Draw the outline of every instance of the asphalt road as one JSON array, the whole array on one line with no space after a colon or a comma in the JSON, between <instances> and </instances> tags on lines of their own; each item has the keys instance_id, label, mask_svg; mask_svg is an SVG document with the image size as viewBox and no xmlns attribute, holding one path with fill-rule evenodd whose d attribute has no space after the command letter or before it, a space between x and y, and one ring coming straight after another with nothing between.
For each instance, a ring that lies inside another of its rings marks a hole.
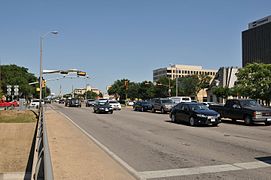
<instances>
[{"instance_id":1,"label":"asphalt road","mask_svg":"<svg viewBox=\"0 0 271 180\"><path fill-rule=\"evenodd\" d=\"M136 112L128 108L120 111L116 111L112 114L94 114L91 108L74 108L64 107L64 105L54 104L53 106L55 110L61 112L71 119L76 124L110 151L127 168L135 172L138 177L145 179L211 179L262 180L271 179L271 126L265 126L262 124L250 126L246 126L241 122L237 124L233 124L229 121L225 121L217 127L191 127L185 124L177 124L170 122L168 114L164 114L145 112Z\"/></svg>"}]
</instances>

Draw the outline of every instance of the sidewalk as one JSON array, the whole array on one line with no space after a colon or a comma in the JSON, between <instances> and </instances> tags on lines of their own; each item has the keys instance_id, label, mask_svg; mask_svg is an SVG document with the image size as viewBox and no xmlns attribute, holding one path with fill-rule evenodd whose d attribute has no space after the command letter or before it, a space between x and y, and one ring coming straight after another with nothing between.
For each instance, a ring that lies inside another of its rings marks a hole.
<instances>
[{"instance_id":1,"label":"sidewalk","mask_svg":"<svg viewBox=\"0 0 271 180\"><path fill-rule=\"evenodd\" d=\"M47 109L45 113L45 116L47 124L48 138L54 174L54 180L61 180L63 179L68 180L75 180L73 179L82 180L131 180L136 179L128 173L123 167L116 162L108 155L101 149L89 138L76 127L67 119L60 114L53 110Z\"/></svg>"}]
</instances>

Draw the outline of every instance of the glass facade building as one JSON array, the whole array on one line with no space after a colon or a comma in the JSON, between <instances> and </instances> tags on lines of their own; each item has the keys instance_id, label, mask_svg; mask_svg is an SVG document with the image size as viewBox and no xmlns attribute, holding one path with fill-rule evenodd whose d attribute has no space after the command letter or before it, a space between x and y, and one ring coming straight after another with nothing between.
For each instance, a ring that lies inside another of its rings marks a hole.
<instances>
[{"instance_id":1,"label":"glass facade building","mask_svg":"<svg viewBox=\"0 0 271 180\"><path fill-rule=\"evenodd\" d=\"M260 63L271 64L271 16L269 16L253 22L249 24L249 29L242 32L242 64L243 68L246 64L253 63Z\"/></svg>"}]
</instances>

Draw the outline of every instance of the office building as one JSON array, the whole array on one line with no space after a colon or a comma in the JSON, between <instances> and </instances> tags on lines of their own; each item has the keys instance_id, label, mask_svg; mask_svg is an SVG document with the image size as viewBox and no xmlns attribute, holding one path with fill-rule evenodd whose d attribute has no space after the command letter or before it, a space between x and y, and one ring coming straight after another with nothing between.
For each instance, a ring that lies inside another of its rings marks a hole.
<instances>
[{"instance_id":1,"label":"office building","mask_svg":"<svg viewBox=\"0 0 271 180\"><path fill-rule=\"evenodd\" d=\"M271 16L266 17L253 22L249 23L248 28L248 29L242 32L242 64L243 68L246 64L253 63L261 63L270 64L271 62Z\"/></svg>"},{"instance_id":2,"label":"office building","mask_svg":"<svg viewBox=\"0 0 271 180\"><path fill-rule=\"evenodd\" d=\"M221 67L218 71L216 75L212 81L208 90L207 91L207 101L214 102L221 102L225 101L221 98L220 99L213 94L213 88L218 87L230 88L234 87L236 80L237 82L237 78L236 74L238 71L238 67Z\"/></svg>"},{"instance_id":3,"label":"office building","mask_svg":"<svg viewBox=\"0 0 271 180\"><path fill-rule=\"evenodd\" d=\"M204 74L213 77L216 75L217 70L211 70L203 69L202 66L198 66L182 65L170 65L172 66L157 69L153 70L153 81L155 82L159 80L159 78L164 77L168 77L172 79L174 79L177 77L182 77L194 75L199 75Z\"/></svg>"}]
</instances>

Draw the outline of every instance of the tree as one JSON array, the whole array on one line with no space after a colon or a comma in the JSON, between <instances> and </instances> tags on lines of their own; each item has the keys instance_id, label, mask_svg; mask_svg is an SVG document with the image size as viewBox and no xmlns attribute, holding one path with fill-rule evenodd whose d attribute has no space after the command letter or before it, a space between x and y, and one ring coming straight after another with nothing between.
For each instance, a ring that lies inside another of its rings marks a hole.
<instances>
[{"instance_id":1,"label":"tree","mask_svg":"<svg viewBox=\"0 0 271 180\"><path fill-rule=\"evenodd\" d=\"M29 73L27 68L18 66L13 64L14 65L1 65L1 88L5 93L6 91L6 86L8 85L12 85L12 86L16 85L20 85L19 86L20 97L25 97L27 98L33 95L34 97L38 97L38 93L36 91L36 86L34 87L29 85L30 82L34 82L38 80L37 79L32 73Z\"/></svg>"},{"instance_id":2,"label":"tree","mask_svg":"<svg viewBox=\"0 0 271 180\"><path fill-rule=\"evenodd\" d=\"M191 75L193 76L189 76L178 78L179 88L179 92L178 94L185 96L189 96L196 97L200 90L207 88L208 88L211 80L211 77L207 75Z\"/></svg>"},{"instance_id":3,"label":"tree","mask_svg":"<svg viewBox=\"0 0 271 180\"><path fill-rule=\"evenodd\" d=\"M92 91L88 91L84 93L84 97L86 97L88 99L96 99L98 96L98 94Z\"/></svg>"},{"instance_id":4,"label":"tree","mask_svg":"<svg viewBox=\"0 0 271 180\"><path fill-rule=\"evenodd\" d=\"M249 64L244 67L244 68L240 69L236 75L237 76L236 87L239 91L239 94L242 96L249 97L255 99L265 100L267 102L271 101L270 100L271 76L271 64L262 64L255 63L253 64Z\"/></svg>"},{"instance_id":5,"label":"tree","mask_svg":"<svg viewBox=\"0 0 271 180\"><path fill-rule=\"evenodd\" d=\"M168 77L161 77L156 83L156 85L154 89L155 95L155 97L168 97L170 94L170 97L173 93L174 95L175 87L174 89L175 83L176 82L172 80Z\"/></svg>"},{"instance_id":6,"label":"tree","mask_svg":"<svg viewBox=\"0 0 271 180\"><path fill-rule=\"evenodd\" d=\"M120 97L121 101L122 100L126 99L126 94L128 90L129 87L129 82L127 87L125 87L125 82L130 81L127 79L123 79L115 81L113 85L108 89L108 94L110 95L114 95L116 97Z\"/></svg>"},{"instance_id":7,"label":"tree","mask_svg":"<svg viewBox=\"0 0 271 180\"><path fill-rule=\"evenodd\" d=\"M213 94L217 95L216 96L216 97L220 98L224 98L227 99L230 94L230 89L226 87L218 86L220 87L214 87L213 90Z\"/></svg>"}]
</instances>

